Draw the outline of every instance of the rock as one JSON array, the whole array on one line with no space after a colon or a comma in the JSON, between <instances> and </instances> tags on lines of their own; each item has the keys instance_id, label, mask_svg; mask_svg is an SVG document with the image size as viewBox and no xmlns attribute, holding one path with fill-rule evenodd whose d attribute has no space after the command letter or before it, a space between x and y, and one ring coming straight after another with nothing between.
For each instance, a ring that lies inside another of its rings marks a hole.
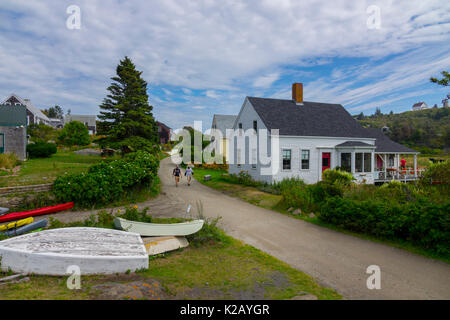
<instances>
[{"instance_id":1,"label":"rock","mask_svg":"<svg viewBox=\"0 0 450 320\"><path fill-rule=\"evenodd\" d=\"M291 207L286 211L290 212L294 210L294 209L295 208Z\"/></svg>"},{"instance_id":2,"label":"rock","mask_svg":"<svg viewBox=\"0 0 450 320\"><path fill-rule=\"evenodd\" d=\"M309 218L314 218L317 216L313 213L310 213L309 216Z\"/></svg>"},{"instance_id":3,"label":"rock","mask_svg":"<svg viewBox=\"0 0 450 320\"><path fill-rule=\"evenodd\" d=\"M204 181L208 181L211 180L211 175L205 175L204 177Z\"/></svg>"},{"instance_id":4,"label":"rock","mask_svg":"<svg viewBox=\"0 0 450 320\"><path fill-rule=\"evenodd\" d=\"M308 292L299 292L298 295L290 299L291 300L318 300L318 299L315 295L307 293Z\"/></svg>"},{"instance_id":5,"label":"rock","mask_svg":"<svg viewBox=\"0 0 450 320\"><path fill-rule=\"evenodd\" d=\"M294 215L298 215L302 213L301 209L297 208L299 209L297 209L294 211L293 212Z\"/></svg>"}]
</instances>

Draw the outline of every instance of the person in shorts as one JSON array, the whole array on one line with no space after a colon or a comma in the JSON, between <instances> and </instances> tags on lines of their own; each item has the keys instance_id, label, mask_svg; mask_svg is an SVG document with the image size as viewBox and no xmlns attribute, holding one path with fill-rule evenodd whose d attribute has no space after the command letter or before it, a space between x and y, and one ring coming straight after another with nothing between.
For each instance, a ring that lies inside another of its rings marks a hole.
<instances>
[{"instance_id":1,"label":"person in shorts","mask_svg":"<svg viewBox=\"0 0 450 320\"><path fill-rule=\"evenodd\" d=\"M194 173L191 167L189 166L188 165L185 171L185 175L187 179L188 186L190 186L191 180Z\"/></svg>"},{"instance_id":2,"label":"person in shorts","mask_svg":"<svg viewBox=\"0 0 450 320\"><path fill-rule=\"evenodd\" d=\"M175 178L176 187L178 187L178 183L179 183L181 176L182 178L181 170L177 164L176 168L174 168L173 173L173 175Z\"/></svg>"}]
</instances>

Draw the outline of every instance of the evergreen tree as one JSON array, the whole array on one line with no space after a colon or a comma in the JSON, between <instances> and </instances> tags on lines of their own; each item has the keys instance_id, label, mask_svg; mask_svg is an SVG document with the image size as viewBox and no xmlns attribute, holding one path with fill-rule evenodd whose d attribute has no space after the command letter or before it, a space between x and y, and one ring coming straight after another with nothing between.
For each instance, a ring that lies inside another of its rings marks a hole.
<instances>
[{"instance_id":1,"label":"evergreen tree","mask_svg":"<svg viewBox=\"0 0 450 320\"><path fill-rule=\"evenodd\" d=\"M107 89L110 92L100 106L101 111L99 117L101 126L107 137L98 142L102 145L121 149L123 153L132 152L141 149L152 152L158 143L158 138L157 127L152 112L153 107L148 104L147 83L141 77L142 72L137 70L130 58L126 57L119 64L116 69L117 76L111 78L113 81Z\"/></svg>"},{"instance_id":2,"label":"evergreen tree","mask_svg":"<svg viewBox=\"0 0 450 320\"><path fill-rule=\"evenodd\" d=\"M445 86L449 86L450 78L450 73L447 71L442 71L441 73L443 77L440 79L432 77L430 79L431 82L436 83L439 85Z\"/></svg>"}]
</instances>

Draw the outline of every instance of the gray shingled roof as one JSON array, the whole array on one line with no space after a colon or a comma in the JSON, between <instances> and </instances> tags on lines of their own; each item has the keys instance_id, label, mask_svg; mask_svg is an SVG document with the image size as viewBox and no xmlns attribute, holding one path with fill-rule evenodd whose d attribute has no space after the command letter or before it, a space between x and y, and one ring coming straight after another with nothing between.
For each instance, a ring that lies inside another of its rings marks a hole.
<instances>
[{"instance_id":1,"label":"gray shingled roof","mask_svg":"<svg viewBox=\"0 0 450 320\"><path fill-rule=\"evenodd\" d=\"M346 141L346 142L336 145L336 147L373 147L375 146L359 141Z\"/></svg>"},{"instance_id":2,"label":"gray shingled roof","mask_svg":"<svg viewBox=\"0 0 450 320\"><path fill-rule=\"evenodd\" d=\"M375 144L376 148L375 152L398 153L396 152L403 153L418 153L418 152L405 146L393 141L387 136L379 129L371 128L365 128L369 137L376 139Z\"/></svg>"},{"instance_id":3,"label":"gray shingled roof","mask_svg":"<svg viewBox=\"0 0 450 320\"><path fill-rule=\"evenodd\" d=\"M18 126L22 125L26 126L27 121L26 110L26 106L22 105L0 105L0 126Z\"/></svg>"},{"instance_id":4,"label":"gray shingled roof","mask_svg":"<svg viewBox=\"0 0 450 320\"><path fill-rule=\"evenodd\" d=\"M226 133L226 129L232 129L234 125L235 121L237 117L236 115L224 115L214 114L213 118L213 122L212 125L216 124L216 129L220 130L223 135L227 134Z\"/></svg>"},{"instance_id":5,"label":"gray shingled roof","mask_svg":"<svg viewBox=\"0 0 450 320\"><path fill-rule=\"evenodd\" d=\"M364 130L358 122L339 104L335 104L311 102L304 102L303 105L297 105L293 100L288 100L248 97L248 99L268 129L279 129L279 134L289 136L319 136L328 137L369 138Z\"/></svg>"}]
</instances>

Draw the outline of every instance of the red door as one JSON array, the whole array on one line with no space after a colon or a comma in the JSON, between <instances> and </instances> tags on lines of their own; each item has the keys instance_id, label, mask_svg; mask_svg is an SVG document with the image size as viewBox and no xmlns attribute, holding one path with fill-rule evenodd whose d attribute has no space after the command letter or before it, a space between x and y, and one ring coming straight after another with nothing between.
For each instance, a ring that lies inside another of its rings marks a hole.
<instances>
[{"instance_id":1,"label":"red door","mask_svg":"<svg viewBox=\"0 0 450 320\"><path fill-rule=\"evenodd\" d=\"M322 153L322 172L330 168L331 162L330 164L331 157L331 153L327 152L326 153Z\"/></svg>"}]
</instances>

